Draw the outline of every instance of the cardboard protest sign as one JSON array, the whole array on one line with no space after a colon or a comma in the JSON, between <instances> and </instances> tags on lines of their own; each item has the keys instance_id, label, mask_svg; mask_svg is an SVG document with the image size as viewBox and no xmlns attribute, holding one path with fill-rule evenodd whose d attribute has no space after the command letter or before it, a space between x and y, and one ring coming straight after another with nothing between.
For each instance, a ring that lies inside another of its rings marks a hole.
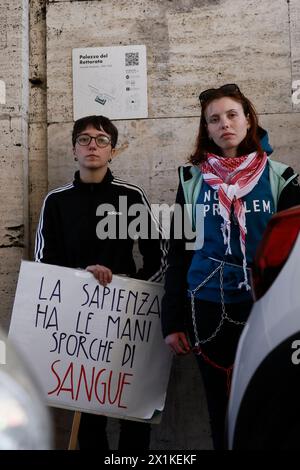
<instances>
[{"instance_id":1,"label":"cardboard protest sign","mask_svg":"<svg viewBox=\"0 0 300 470\"><path fill-rule=\"evenodd\" d=\"M114 276L112 283L103 288L87 271L23 261L21 266L11 321L9 336L33 368L40 380L48 404L59 407L101 414L142 419L150 419L156 410L163 410L171 362L171 354L163 341L160 329L160 309L163 287L159 284Z\"/></svg>"}]
</instances>

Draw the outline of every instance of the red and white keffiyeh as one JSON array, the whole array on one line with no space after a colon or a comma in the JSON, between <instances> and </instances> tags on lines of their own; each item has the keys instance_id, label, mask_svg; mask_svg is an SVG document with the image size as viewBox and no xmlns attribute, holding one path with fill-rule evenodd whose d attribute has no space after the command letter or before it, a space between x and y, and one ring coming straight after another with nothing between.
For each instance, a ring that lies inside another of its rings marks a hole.
<instances>
[{"instance_id":1,"label":"red and white keffiyeh","mask_svg":"<svg viewBox=\"0 0 300 470\"><path fill-rule=\"evenodd\" d=\"M244 281L239 285L239 289L244 285L248 291L250 289L247 276L247 269L245 245L247 229L246 226L245 207L243 203L242 198L252 190L259 180L264 170L267 160L267 156L265 152L262 158L255 152L248 155L239 157L222 157L212 154L207 154L207 160L200 164L200 169L203 175L204 181L214 189L218 191L220 214L224 221L221 227L224 239L224 242L227 246L226 254L231 254L230 240L231 228L230 214L231 215L231 207L238 223L240 232L240 243L243 259Z\"/></svg>"}]
</instances>

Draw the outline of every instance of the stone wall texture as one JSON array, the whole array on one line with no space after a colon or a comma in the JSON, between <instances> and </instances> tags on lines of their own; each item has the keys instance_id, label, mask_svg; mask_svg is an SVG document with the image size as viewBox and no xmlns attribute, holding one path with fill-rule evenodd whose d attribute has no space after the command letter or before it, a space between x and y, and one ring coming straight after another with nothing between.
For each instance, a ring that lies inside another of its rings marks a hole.
<instances>
[{"instance_id":1,"label":"stone wall texture","mask_svg":"<svg viewBox=\"0 0 300 470\"><path fill-rule=\"evenodd\" d=\"M0 6L0 79L5 89L5 93L0 103L0 244L0 306L1 328L8 329L19 267L21 258L27 256L28 248L28 131L29 91L28 71L29 63L29 34L28 21L29 7L27 2L18 0L2 0Z\"/></svg>"},{"instance_id":2,"label":"stone wall texture","mask_svg":"<svg viewBox=\"0 0 300 470\"><path fill-rule=\"evenodd\" d=\"M200 115L198 97L200 90L228 83L236 83L255 104L262 126L268 129L270 140L275 150L274 158L290 164L300 173L300 105L292 100L293 83L300 78L300 0L104 0L98 1L0 0L0 82L5 84L5 103L0 94L0 260L1 326L8 327L20 259L32 255L35 231L43 198L48 190L69 181L75 169L70 136L73 122L72 95L72 48L145 44L147 49L149 115L147 119L116 121L120 134L118 157L112 162L112 170L116 175L142 185L153 203L174 203L177 185L177 167L185 162L193 148ZM199 375L193 359L181 358L174 360L166 407L162 423L152 427L152 449L209 449L211 445L205 400ZM57 447L65 447L70 424L70 415L58 419ZM116 445L117 424L112 420L109 425L110 439Z\"/></svg>"}]
</instances>

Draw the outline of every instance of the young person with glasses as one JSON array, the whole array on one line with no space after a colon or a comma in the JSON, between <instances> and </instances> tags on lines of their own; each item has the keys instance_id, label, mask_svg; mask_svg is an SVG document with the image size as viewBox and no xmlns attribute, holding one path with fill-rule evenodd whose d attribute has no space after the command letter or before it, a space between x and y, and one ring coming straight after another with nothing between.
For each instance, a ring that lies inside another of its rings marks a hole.
<instances>
[{"instance_id":1,"label":"young person with glasses","mask_svg":"<svg viewBox=\"0 0 300 470\"><path fill-rule=\"evenodd\" d=\"M74 124L72 135L73 153L79 168L75 173L73 182L52 191L46 197L42 208L36 236L35 253L35 261L73 268L82 268L90 271L103 286L110 283L114 274L123 274L139 279L160 282L164 276L166 256L166 243L162 236L160 227L153 215L145 193L140 187L122 180L114 176L107 166L114 156L118 137L118 129L106 116L88 116L77 120ZM105 451L109 449L106 431L107 417L82 413L79 433L79 441L80 449L92 449L100 448ZM150 441L150 425L129 420L121 420L119 451L133 449L148 450ZM134 203L143 207L147 218L148 236L138 238L138 246L143 259L143 266L137 272L133 254L134 237L120 235L117 229L123 224L127 229L134 217L130 213L130 208ZM116 233L99 235L96 227L103 218L108 216L107 210L98 210L109 205L114 209L108 215L116 219ZM121 203L126 199L127 211Z\"/></svg>"},{"instance_id":2,"label":"young person with glasses","mask_svg":"<svg viewBox=\"0 0 300 470\"><path fill-rule=\"evenodd\" d=\"M221 450L224 446L224 430L231 375L238 340L253 303L249 281L249 271L258 244L269 219L273 213L300 203L300 189L294 171L287 165L269 159L268 155L272 152L266 132L258 124L258 120L254 107L235 84L228 84L219 88L206 90L200 94L201 114L199 130L193 155L189 159L190 166L179 168L180 182L176 202L187 210L194 232L200 232L199 224L204 223L203 245L196 244L194 251L189 250L186 239L171 239L166 277L165 292L162 305L162 325L165 341L176 354L195 353L201 372L206 393L214 448Z\"/></svg>"}]
</instances>

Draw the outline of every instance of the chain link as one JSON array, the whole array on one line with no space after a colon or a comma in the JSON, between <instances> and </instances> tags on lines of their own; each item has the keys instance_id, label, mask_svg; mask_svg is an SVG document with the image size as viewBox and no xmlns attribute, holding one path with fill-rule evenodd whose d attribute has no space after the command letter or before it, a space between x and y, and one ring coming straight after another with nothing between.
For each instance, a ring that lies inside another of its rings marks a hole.
<instances>
[{"instance_id":1,"label":"chain link","mask_svg":"<svg viewBox=\"0 0 300 470\"><path fill-rule=\"evenodd\" d=\"M200 344L204 344L209 342L216 337L220 330L225 320L231 323L238 325L245 325L245 322L237 321L229 317L225 309L224 293L223 280L223 274L225 262L224 259L217 268L213 272L209 274L207 278L193 290L188 292L191 294L191 299L192 319L195 338L195 347L199 347ZM221 303L222 313L220 321L218 325L215 330L208 338L200 340L199 337L196 323L195 306L195 294L220 270L220 289Z\"/></svg>"}]
</instances>

